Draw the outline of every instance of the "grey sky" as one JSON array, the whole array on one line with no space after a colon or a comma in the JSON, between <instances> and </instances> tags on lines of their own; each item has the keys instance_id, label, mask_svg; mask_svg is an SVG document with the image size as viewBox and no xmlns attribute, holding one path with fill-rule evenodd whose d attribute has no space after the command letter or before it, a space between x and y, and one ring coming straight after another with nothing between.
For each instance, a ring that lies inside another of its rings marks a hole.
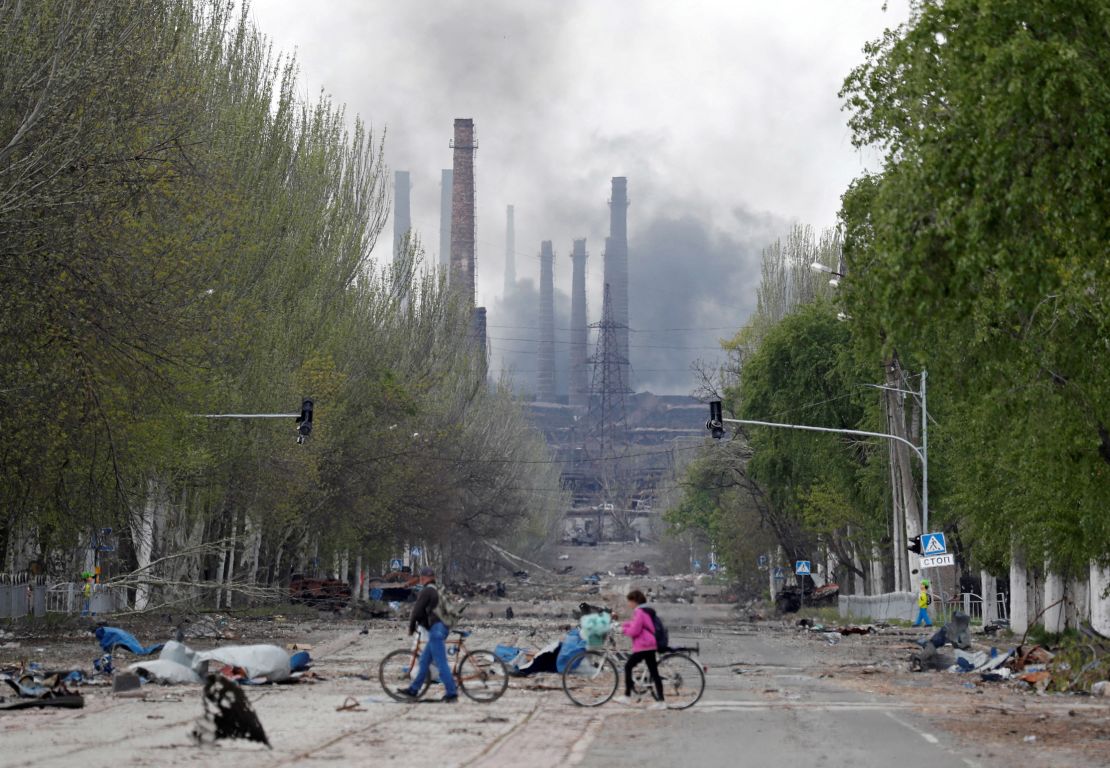
<instances>
[{"instance_id":1,"label":"grey sky","mask_svg":"<svg viewBox=\"0 0 1110 768\"><path fill-rule=\"evenodd\" d=\"M608 222L609 177L629 177L630 305L635 386L659 392L689 392L691 360L716 357L712 350L669 347L711 346L727 331L659 331L654 329L741 326L754 304L759 249L792 221L832 226L843 190L870 160L852 148L837 92L850 67L862 60L862 45L906 19L906 3L877 0L814 0L803 2L636 0L436 0L326 0L253 0L253 18L281 51L297 50L306 96L323 88L386 135L389 166L412 172L412 221L433 260L438 247L440 169L450 167L449 143L454 117L472 117L477 127L478 303L488 306L494 369L506 362L529 384L535 368L530 343L507 340L536 337L530 303L501 297L506 203L516 205L517 278L537 282L540 240L555 241L557 290L569 295L571 239L588 237L590 320L600 316L601 259ZM374 256L388 259L392 238L387 231ZM567 345L557 345L561 367Z\"/></svg>"}]
</instances>

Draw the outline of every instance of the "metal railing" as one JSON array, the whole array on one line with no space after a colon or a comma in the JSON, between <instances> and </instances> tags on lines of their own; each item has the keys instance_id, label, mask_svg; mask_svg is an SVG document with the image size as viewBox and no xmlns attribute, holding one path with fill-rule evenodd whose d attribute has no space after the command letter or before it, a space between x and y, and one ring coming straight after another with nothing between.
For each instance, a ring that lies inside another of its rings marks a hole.
<instances>
[{"instance_id":1,"label":"metal railing","mask_svg":"<svg viewBox=\"0 0 1110 768\"><path fill-rule=\"evenodd\" d=\"M955 612L962 611L970 616L973 622L989 623L990 620L1008 620L1008 607L1005 593L996 593L993 598L985 601L981 595L971 592L966 592L955 595L946 592L942 592L939 600L934 602L936 609L935 622L940 623L949 622ZM988 620L984 622L984 616L988 616Z\"/></svg>"},{"instance_id":2,"label":"metal railing","mask_svg":"<svg viewBox=\"0 0 1110 768\"><path fill-rule=\"evenodd\" d=\"M90 596L84 594L84 582L63 582L48 585L45 576L34 576L24 574L0 574L0 619L18 619L27 616L42 617L48 614L105 614L126 610L128 606L128 595L125 589L95 585Z\"/></svg>"}]
</instances>

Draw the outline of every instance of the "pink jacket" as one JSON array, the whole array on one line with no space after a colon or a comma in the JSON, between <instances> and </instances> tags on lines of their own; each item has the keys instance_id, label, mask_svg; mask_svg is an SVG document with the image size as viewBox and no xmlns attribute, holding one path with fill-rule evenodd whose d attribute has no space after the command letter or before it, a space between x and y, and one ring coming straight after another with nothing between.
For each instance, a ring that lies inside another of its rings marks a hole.
<instances>
[{"instance_id":1,"label":"pink jacket","mask_svg":"<svg viewBox=\"0 0 1110 768\"><path fill-rule=\"evenodd\" d=\"M654 633L654 623L651 617L642 607L638 607L634 612L632 619L622 625L622 632L632 639L632 648L633 652L657 650L657 645Z\"/></svg>"}]
</instances>

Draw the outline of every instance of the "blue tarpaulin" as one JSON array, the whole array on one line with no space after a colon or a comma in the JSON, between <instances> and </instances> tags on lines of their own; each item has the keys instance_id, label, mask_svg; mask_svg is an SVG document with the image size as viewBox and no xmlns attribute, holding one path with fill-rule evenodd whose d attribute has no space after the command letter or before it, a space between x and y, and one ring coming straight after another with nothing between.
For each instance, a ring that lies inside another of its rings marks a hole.
<instances>
[{"instance_id":1,"label":"blue tarpaulin","mask_svg":"<svg viewBox=\"0 0 1110 768\"><path fill-rule=\"evenodd\" d=\"M501 644L497 644L494 649L494 654L500 660L508 666L512 666L517 657L525 650L522 648Z\"/></svg>"},{"instance_id":2,"label":"blue tarpaulin","mask_svg":"<svg viewBox=\"0 0 1110 768\"><path fill-rule=\"evenodd\" d=\"M563 639L556 662L556 668L557 672L562 673L572 658L580 652L586 650L588 646L577 628L568 632Z\"/></svg>"},{"instance_id":3,"label":"blue tarpaulin","mask_svg":"<svg viewBox=\"0 0 1110 768\"><path fill-rule=\"evenodd\" d=\"M158 652L164 645L161 643L147 647L142 646L133 635L119 628L103 626L95 629L95 635L105 653L111 653L116 647L121 647L136 655L146 656Z\"/></svg>"}]
</instances>

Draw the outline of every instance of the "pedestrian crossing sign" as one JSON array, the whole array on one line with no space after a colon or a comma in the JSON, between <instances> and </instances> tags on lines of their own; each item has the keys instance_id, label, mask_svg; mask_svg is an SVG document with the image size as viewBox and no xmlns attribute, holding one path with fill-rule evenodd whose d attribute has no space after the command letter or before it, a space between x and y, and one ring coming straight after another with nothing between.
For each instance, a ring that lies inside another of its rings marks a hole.
<instances>
[{"instance_id":1,"label":"pedestrian crossing sign","mask_svg":"<svg viewBox=\"0 0 1110 768\"><path fill-rule=\"evenodd\" d=\"M945 536L944 532L935 532L922 535L922 554L926 556L945 554L947 550Z\"/></svg>"},{"instance_id":2,"label":"pedestrian crossing sign","mask_svg":"<svg viewBox=\"0 0 1110 768\"><path fill-rule=\"evenodd\" d=\"M795 563L795 574L798 576L811 575L811 561L800 560Z\"/></svg>"}]
</instances>

